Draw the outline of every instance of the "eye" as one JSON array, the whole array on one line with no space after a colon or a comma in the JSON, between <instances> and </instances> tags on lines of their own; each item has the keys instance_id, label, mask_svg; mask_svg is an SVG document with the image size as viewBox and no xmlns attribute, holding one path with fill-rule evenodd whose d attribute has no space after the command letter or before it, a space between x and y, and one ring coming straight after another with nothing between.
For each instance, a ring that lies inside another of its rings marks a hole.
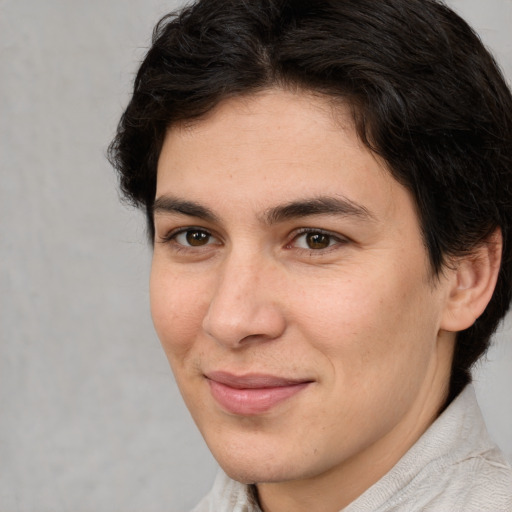
<instances>
[{"instance_id":1,"label":"eye","mask_svg":"<svg viewBox=\"0 0 512 512\"><path fill-rule=\"evenodd\" d=\"M213 243L218 243L217 239L209 232L198 228L187 228L171 234L165 239L168 241L173 241L179 245L186 247L200 247L212 244Z\"/></svg>"},{"instance_id":2,"label":"eye","mask_svg":"<svg viewBox=\"0 0 512 512\"><path fill-rule=\"evenodd\" d=\"M311 230L299 234L294 239L290 245L300 249L313 250L322 250L344 242L344 240L336 236L329 233L318 230Z\"/></svg>"}]
</instances>

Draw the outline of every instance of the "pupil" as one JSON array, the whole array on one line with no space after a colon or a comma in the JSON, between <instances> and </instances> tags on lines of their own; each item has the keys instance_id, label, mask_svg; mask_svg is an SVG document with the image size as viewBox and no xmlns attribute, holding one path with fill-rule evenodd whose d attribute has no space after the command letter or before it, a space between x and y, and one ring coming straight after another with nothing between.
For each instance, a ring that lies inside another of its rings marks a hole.
<instances>
[{"instance_id":1,"label":"pupil","mask_svg":"<svg viewBox=\"0 0 512 512\"><path fill-rule=\"evenodd\" d=\"M312 249L323 249L329 247L330 238L329 236L321 233L311 233L306 236L308 246Z\"/></svg>"},{"instance_id":2,"label":"pupil","mask_svg":"<svg viewBox=\"0 0 512 512\"><path fill-rule=\"evenodd\" d=\"M206 233L202 231L188 231L186 234L186 239L190 246L200 246L206 244L209 240L210 236Z\"/></svg>"}]
</instances>

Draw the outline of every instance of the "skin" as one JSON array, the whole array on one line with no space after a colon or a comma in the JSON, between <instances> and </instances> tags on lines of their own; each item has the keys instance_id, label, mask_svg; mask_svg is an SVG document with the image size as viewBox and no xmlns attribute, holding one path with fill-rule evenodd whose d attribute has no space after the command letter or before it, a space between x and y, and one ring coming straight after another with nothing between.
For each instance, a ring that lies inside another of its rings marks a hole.
<instances>
[{"instance_id":1,"label":"skin","mask_svg":"<svg viewBox=\"0 0 512 512\"><path fill-rule=\"evenodd\" d=\"M470 288L474 274L447 270L438 277L432 277L413 201L408 191L393 179L383 163L358 140L347 108L308 93L276 89L245 97L225 100L202 120L172 127L167 134L158 165L155 219L156 235L150 285L152 318L187 406L216 459L230 476L242 482L256 483L263 511L340 511L385 474L416 441L437 416L447 394L451 361L457 324L453 303L462 299L453 291L462 282ZM235 375L265 374L307 381L307 385L291 397L259 414L235 414L222 407L212 394L208 375L219 370ZM299 208L282 208L290 203L301 203Z\"/></svg>"}]
</instances>

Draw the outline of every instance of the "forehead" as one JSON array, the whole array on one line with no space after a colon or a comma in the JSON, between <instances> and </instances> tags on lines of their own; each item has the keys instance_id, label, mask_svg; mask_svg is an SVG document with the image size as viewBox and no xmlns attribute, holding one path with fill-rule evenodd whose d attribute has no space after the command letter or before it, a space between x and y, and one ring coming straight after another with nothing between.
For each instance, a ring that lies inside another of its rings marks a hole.
<instances>
[{"instance_id":1,"label":"forehead","mask_svg":"<svg viewBox=\"0 0 512 512\"><path fill-rule=\"evenodd\" d=\"M329 196L340 196L384 217L392 213L397 205L397 194L410 203L409 193L391 176L384 163L361 142L356 133L349 105L332 102L325 97L303 92L293 92L277 89L243 97L231 98L222 102L205 117L197 121L175 125L168 130L158 164L157 185L157 196L170 195L204 204L214 210L234 208L244 212L251 210L260 211L299 199ZM409 208L407 214L414 213L414 208Z\"/></svg>"}]
</instances>

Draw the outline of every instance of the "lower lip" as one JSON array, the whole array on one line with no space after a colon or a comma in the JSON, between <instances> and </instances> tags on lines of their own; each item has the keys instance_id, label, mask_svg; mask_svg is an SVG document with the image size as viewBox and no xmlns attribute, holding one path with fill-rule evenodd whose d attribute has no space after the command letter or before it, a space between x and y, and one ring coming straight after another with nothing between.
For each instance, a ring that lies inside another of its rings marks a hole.
<instances>
[{"instance_id":1,"label":"lower lip","mask_svg":"<svg viewBox=\"0 0 512 512\"><path fill-rule=\"evenodd\" d=\"M224 410L233 414L240 415L258 415L266 412L282 402L294 396L308 386L309 382L300 383L296 384L276 387L260 388L249 388L239 389L231 387L216 381L208 380L212 395Z\"/></svg>"}]
</instances>

